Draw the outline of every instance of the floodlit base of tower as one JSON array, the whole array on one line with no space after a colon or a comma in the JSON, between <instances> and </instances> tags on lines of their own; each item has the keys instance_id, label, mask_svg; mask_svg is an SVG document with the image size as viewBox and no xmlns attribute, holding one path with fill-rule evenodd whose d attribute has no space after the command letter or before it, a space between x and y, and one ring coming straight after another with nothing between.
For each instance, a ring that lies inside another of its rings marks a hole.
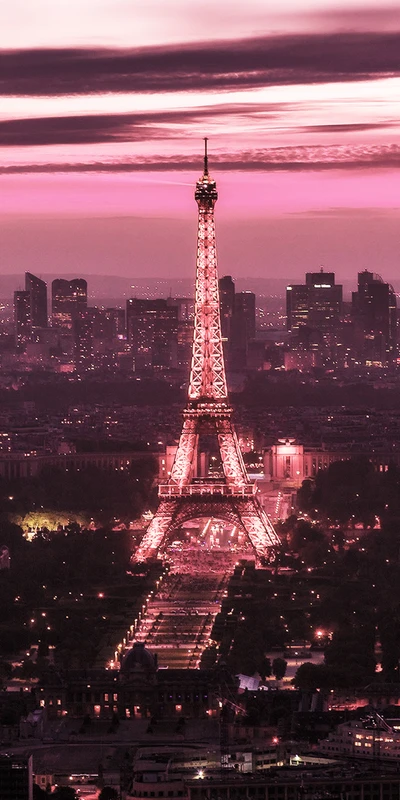
<instances>
[{"instance_id":1,"label":"floodlit base of tower","mask_svg":"<svg viewBox=\"0 0 400 800\"><path fill-rule=\"evenodd\" d=\"M136 564L156 557L159 551L186 522L201 517L212 517L236 526L246 535L258 559L270 559L273 551L279 543L279 539L268 517L265 513L257 497L253 494L211 494L207 491L201 494L198 486L190 486L192 493L186 493L176 496L162 497L162 491L160 501L157 511L146 532L141 543L132 559Z\"/></svg>"}]
</instances>

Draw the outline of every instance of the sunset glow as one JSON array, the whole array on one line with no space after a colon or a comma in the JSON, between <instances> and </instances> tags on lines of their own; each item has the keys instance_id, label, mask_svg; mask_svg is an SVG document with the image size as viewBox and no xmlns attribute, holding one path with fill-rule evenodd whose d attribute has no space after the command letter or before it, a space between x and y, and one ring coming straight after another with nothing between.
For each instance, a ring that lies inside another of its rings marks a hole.
<instances>
[{"instance_id":1,"label":"sunset glow","mask_svg":"<svg viewBox=\"0 0 400 800\"><path fill-rule=\"evenodd\" d=\"M19 271L27 253L15 242L37 242L29 254L32 270L61 271L66 267L65 253L57 257L54 230L68 229L71 270L79 263L88 271L107 272L113 252L117 274L186 275L193 254L189 244L193 212L192 186L199 174L202 136L209 135L212 171L218 182L221 254L230 260L221 270L268 277L278 265L289 277L327 260L340 275L365 266L395 276L399 206L400 4L382 6L376 2L340 2L284 0L278 13L267 10L264 0L250 0L245 4L191 0L118 0L51 3L47 0L35 3L35 14L26 0L20 0L2 12L3 67L1 80L0 145L1 198L0 225L4 256L2 272ZM181 225L182 246L180 259L167 240L170 219ZM153 219L153 241L137 236L143 218L145 232ZM232 220L243 247L232 246L228 239ZM131 231L117 219L133 217ZM296 259L292 259L287 244L296 242ZM96 238L101 228L103 245L99 254ZM127 257L135 238L134 259ZM113 251L116 232L120 243ZM369 263L371 256L383 263Z\"/></svg>"}]
</instances>

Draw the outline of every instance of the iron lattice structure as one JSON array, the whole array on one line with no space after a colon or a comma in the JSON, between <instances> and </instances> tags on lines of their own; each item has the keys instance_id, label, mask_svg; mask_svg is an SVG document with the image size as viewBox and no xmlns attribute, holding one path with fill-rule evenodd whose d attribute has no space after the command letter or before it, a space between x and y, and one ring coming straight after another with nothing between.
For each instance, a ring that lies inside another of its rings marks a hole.
<instances>
[{"instance_id":1,"label":"iron lattice structure","mask_svg":"<svg viewBox=\"0 0 400 800\"><path fill-rule=\"evenodd\" d=\"M159 485L159 506L134 556L134 561L139 562L155 557L166 540L187 521L201 517L212 516L236 525L247 535L258 557L268 557L272 548L278 544L279 540L272 524L259 501L255 484L249 480L232 421L232 411L228 399L221 331L214 214L214 207L218 197L215 181L210 177L208 169L207 144L205 139L204 173L196 184L195 196L198 206L198 225L194 335L187 405L183 415L183 426L176 454L168 482ZM195 478L200 434L204 433L215 436L220 454L223 476L215 481Z\"/></svg>"}]
</instances>

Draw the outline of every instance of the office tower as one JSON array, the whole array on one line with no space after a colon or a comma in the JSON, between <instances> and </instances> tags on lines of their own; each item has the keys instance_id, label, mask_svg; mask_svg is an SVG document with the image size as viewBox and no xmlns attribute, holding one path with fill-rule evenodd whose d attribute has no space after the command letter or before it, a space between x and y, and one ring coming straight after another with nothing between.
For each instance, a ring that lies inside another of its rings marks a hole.
<instances>
[{"instance_id":1,"label":"office tower","mask_svg":"<svg viewBox=\"0 0 400 800\"><path fill-rule=\"evenodd\" d=\"M251 339L255 339L256 326L255 294L249 291L235 293L234 304L234 311L233 320L235 328L241 328L241 336L245 338L246 343Z\"/></svg>"},{"instance_id":2,"label":"office tower","mask_svg":"<svg viewBox=\"0 0 400 800\"><path fill-rule=\"evenodd\" d=\"M93 327L93 319L90 315L83 317L78 317L74 319L73 324L74 358L75 371L80 374L90 372L94 367Z\"/></svg>"},{"instance_id":3,"label":"office tower","mask_svg":"<svg viewBox=\"0 0 400 800\"><path fill-rule=\"evenodd\" d=\"M3 754L0 755L0 796L1 800L32 800L33 795L32 754L28 757L13 755Z\"/></svg>"},{"instance_id":4,"label":"office tower","mask_svg":"<svg viewBox=\"0 0 400 800\"><path fill-rule=\"evenodd\" d=\"M318 273L306 273L306 284L291 285L287 286L286 302L287 316L287 329L291 332L296 332L303 326L314 328L329 336L340 324L342 309L342 286L335 284L335 273L325 273L322 268Z\"/></svg>"},{"instance_id":5,"label":"office tower","mask_svg":"<svg viewBox=\"0 0 400 800\"><path fill-rule=\"evenodd\" d=\"M177 346L177 364L178 368L185 369L187 370L190 366L193 337L193 321L178 321Z\"/></svg>"},{"instance_id":6,"label":"office tower","mask_svg":"<svg viewBox=\"0 0 400 800\"><path fill-rule=\"evenodd\" d=\"M132 298L127 301L127 339L132 348L132 353L135 358L135 370L142 370L172 368L177 366L178 312L177 306L169 307L167 301L162 299L150 300Z\"/></svg>"},{"instance_id":7,"label":"office tower","mask_svg":"<svg viewBox=\"0 0 400 800\"><path fill-rule=\"evenodd\" d=\"M382 366L392 363L397 358L397 304L396 297L393 287L387 283L378 275L366 270L358 274L358 290L352 294L352 312L356 333L356 342L360 359L364 364Z\"/></svg>"},{"instance_id":8,"label":"office tower","mask_svg":"<svg viewBox=\"0 0 400 800\"><path fill-rule=\"evenodd\" d=\"M120 308L106 308L105 311L105 316L109 323L111 327L112 338L121 339L125 337L125 310Z\"/></svg>"},{"instance_id":9,"label":"office tower","mask_svg":"<svg viewBox=\"0 0 400 800\"><path fill-rule=\"evenodd\" d=\"M245 369L247 366L248 343L255 338L256 319L255 318L255 294L249 291L236 293L234 299L234 308L233 315L231 319L231 330L229 351L230 357L230 366L236 369Z\"/></svg>"},{"instance_id":10,"label":"office tower","mask_svg":"<svg viewBox=\"0 0 400 800\"><path fill-rule=\"evenodd\" d=\"M170 307L177 307L178 311L178 322L190 322L193 324L194 319L195 307L195 303L193 298L181 297L168 297L167 300L167 305Z\"/></svg>"},{"instance_id":11,"label":"office tower","mask_svg":"<svg viewBox=\"0 0 400 800\"><path fill-rule=\"evenodd\" d=\"M235 299L235 285L231 276L224 276L218 281L219 289L220 315L221 321L221 331L223 339L230 340L232 318L234 313Z\"/></svg>"},{"instance_id":12,"label":"office tower","mask_svg":"<svg viewBox=\"0 0 400 800\"><path fill-rule=\"evenodd\" d=\"M47 283L29 272L25 272L25 290L30 293L31 315L32 328L46 328L48 324L47 307Z\"/></svg>"},{"instance_id":13,"label":"office tower","mask_svg":"<svg viewBox=\"0 0 400 800\"><path fill-rule=\"evenodd\" d=\"M177 339L177 367L180 369L186 369L190 366L194 324L195 305L194 298L180 297L169 297L167 300L167 305L172 308L176 308L178 316Z\"/></svg>"},{"instance_id":14,"label":"office tower","mask_svg":"<svg viewBox=\"0 0 400 800\"><path fill-rule=\"evenodd\" d=\"M72 332L73 321L83 314L87 308L87 282L83 279L74 279L70 280L62 279L55 279L52 283L52 325L66 332Z\"/></svg>"},{"instance_id":15,"label":"office tower","mask_svg":"<svg viewBox=\"0 0 400 800\"><path fill-rule=\"evenodd\" d=\"M32 337L31 301L31 297L28 291L21 290L14 292L14 313L15 335L16 346L19 351L23 351Z\"/></svg>"}]
</instances>

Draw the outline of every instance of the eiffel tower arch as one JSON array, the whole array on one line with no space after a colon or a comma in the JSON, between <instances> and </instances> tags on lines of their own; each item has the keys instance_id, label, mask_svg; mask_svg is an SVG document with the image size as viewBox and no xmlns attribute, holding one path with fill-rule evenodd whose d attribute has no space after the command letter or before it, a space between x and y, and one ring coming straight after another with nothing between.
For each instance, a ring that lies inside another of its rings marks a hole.
<instances>
[{"instance_id":1,"label":"eiffel tower arch","mask_svg":"<svg viewBox=\"0 0 400 800\"><path fill-rule=\"evenodd\" d=\"M194 333L187 405L183 413L183 427L171 472L168 481L159 485L159 506L133 558L136 563L156 556L159 550L184 523L192 519L210 516L236 525L248 538L258 558L269 556L273 548L280 543L271 521L260 504L256 485L249 480L232 420L232 410L228 397L221 332L215 234L214 207L218 197L215 181L208 174L207 138L205 140L204 170L202 177L196 182L195 198L198 205L198 221ZM212 436L219 452L221 464L221 478L196 478L199 443L201 435Z\"/></svg>"}]
</instances>

